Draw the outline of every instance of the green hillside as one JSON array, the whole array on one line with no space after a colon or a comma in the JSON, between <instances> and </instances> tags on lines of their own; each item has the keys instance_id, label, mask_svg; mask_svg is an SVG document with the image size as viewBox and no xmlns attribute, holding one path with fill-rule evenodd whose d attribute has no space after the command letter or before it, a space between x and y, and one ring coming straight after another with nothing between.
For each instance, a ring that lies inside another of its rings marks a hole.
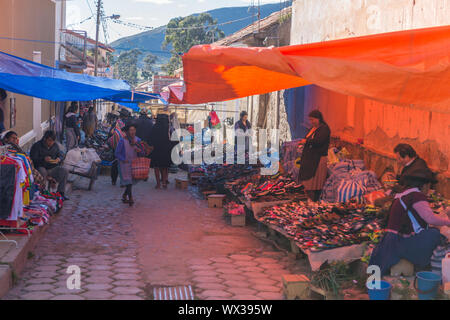
<instances>
[{"instance_id":1,"label":"green hillside","mask_svg":"<svg viewBox=\"0 0 450 320\"><path fill-rule=\"evenodd\" d=\"M151 53L159 57L158 64L166 64L171 55L169 50L162 50L161 46L164 40L165 32L164 30L165 26L161 26L153 30L144 32L139 34L119 39L110 45L116 50L115 55L119 55L122 51L126 51L135 48L139 49L144 53L141 57L142 60L146 53ZM229 35L245 27L257 19L251 16L256 13L247 6L244 7L237 7L221 8L209 11L206 11L215 19L220 23L242 19L247 17L247 19L219 27L224 31L225 35ZM280 5L280 3L262 5L260 9L262 19L275 12L279 11L281 7L285 7L291 3L289 0L288 2Z\"/></svg>"}]
</instances>

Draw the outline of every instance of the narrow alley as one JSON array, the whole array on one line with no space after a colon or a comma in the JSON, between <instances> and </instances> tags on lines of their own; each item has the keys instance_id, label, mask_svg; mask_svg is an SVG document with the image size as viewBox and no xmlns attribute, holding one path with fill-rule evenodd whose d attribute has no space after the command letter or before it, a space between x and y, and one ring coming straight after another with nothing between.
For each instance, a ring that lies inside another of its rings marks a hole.
<instances>
[{"instance_id":1,"label":"narrow alley","mask_svg":"<svg viewBox=\"0 0 450 320\"><path fill-rule=\"evenodd\" d=\"M206 201L199 199L192 190L176 190L173 179L167 190L155 190L152 178L147 182L140 182L135 189L136 204L132 209L120 201L121 188L110 184L110 179L102 175L96 183L93 191L75 190L63 209L54 220L44 237L38 244L24 271L20 276L15 286L4 299L73 300L90 299L122 299L131 300L152 299L152 288L161 286L192 285L196 299L262 299L283 300L281 274L304 271L298 261L252 235L256 228L249 226L242 228L228 226L222 215L222 209L208 209ZM81 270L81 289L69 290L66 284L68 278L67 267L77 265Z\"/></svg>"}]
</instances>

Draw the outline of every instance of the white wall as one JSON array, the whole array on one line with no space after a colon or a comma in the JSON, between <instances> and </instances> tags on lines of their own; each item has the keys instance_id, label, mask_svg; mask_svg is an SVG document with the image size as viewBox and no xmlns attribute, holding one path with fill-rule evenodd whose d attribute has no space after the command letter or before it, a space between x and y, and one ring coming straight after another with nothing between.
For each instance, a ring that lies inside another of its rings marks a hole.
<instances>
[{"instance_id":1,"label":"white wall","mask_svg":"<svg viewBox=\"0 0 450 320\"><path fill-rule=\"evenodd\" d=\"M293 17L291 31L291 44L302 44L332 40L373 34L419 28L423 28L450 24L450 1L446 0L294 0L293 7Z\"/></svg>"}]
</instances>

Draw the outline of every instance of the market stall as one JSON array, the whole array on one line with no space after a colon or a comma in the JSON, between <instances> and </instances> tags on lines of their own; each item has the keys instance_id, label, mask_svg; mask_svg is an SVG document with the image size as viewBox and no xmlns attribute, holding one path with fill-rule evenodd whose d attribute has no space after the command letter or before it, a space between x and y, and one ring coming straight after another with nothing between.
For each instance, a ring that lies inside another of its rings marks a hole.
<instances>
[{"instance_id":1,"label":"market stall","mask_svg":"<svg viewBox=\"0 0 450 320\"><path fill-rule=\"evenodd\" d=\"M2 188L0 188L1 207L0 208L0 235L2 235L0 242L16 242L8 239L7 234L31 234L34 227L43 225L49 223L50 216L58 212L63 207L63 201L61 195L45 191L45 181L41 181L35 175L40 176L33 167L30 158L25 154L18 152L8 145L0 147L0 181Z\"/></svg>"}]
</instances>

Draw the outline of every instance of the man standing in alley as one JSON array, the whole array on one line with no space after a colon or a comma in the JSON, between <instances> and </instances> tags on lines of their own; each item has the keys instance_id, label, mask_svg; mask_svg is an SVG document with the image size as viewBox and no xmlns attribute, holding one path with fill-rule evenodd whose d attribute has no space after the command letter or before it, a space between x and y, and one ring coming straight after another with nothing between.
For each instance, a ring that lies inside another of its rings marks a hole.
<instances>
[{"instance_id":1,"label":"man standing in alley","mask_svg":"<svg viewBox=\"0 0 450 320\"><path fill-rule=\"evenodd\" d=\"M30 156L34 164L37 169L45 179L49 176L55 179L58 184L57 192L59 192L65 200L69 200L65 195L65 189L68 175L68 171L60 165L64 159L64 153L59 148L56 142L56 134L50 130L44 133L44 137L33 145L30 152Z\"/></svg>"},{"instance_id":2,"label":"man standing in alley","mask_svg":"<svg viewBox=\"0 0 450 320\"><path fill-rule=\"evenodd\" d=\"M93 107L91 106L90 106L88 111L83 117L83 130L86 134L87 137L91 137L93 136L97 126L97 117Z\"/></svg>"}]
</instances>

